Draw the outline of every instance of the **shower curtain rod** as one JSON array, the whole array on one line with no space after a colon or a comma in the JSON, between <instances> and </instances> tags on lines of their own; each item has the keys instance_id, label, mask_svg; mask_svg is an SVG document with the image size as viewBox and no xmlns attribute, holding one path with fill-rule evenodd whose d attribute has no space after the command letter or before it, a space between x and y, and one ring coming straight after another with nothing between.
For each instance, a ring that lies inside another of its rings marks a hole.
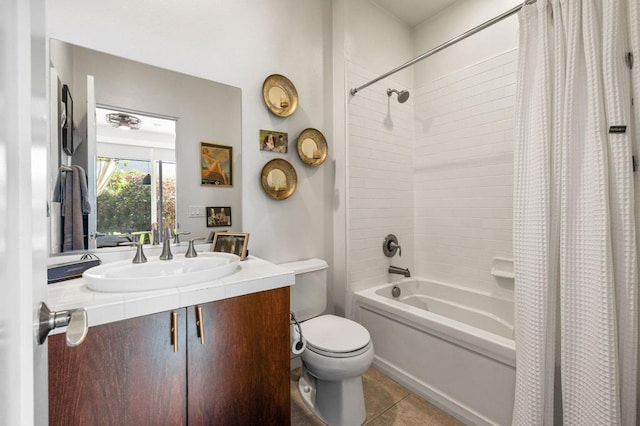
<instances>
[{"instance_id":1,"label":"shower curtain rod","mask_svg":"<svg viewBox=\"0 0 640 426\"><path fill-rule=\"evenodd\" d=\"M535 4L536 0L526 0L523 4L516 6L500 15L493 18L442 44L416 57L394 69L360 86L350 90L351 95L354 96L361 90L379 81L416 63L474 34L500 21L520 11L525 5Z\"/></svg>"}]
</instances>

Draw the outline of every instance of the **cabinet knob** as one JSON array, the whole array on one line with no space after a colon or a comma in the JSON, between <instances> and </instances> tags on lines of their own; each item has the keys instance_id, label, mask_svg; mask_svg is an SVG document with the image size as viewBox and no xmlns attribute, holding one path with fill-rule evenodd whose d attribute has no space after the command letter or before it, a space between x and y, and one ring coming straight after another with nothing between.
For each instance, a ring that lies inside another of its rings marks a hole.
<instances>
[{"instance_id":1,"label":"cabinet knob","mask_svg":"<svg viewBox=\"0 0 640 426\"><path fill-rule=\"evenodd\" d=\"M82 308L52 312L44 302L41 302L38 315L39 318L37 332L37 341L39 345L45 342L48 335L53 329L67 326L66 335L66 344L71 347L75 347L81 344L84 340L88 332L88 322L86 309Z\"/></svg>"}]
</instances>

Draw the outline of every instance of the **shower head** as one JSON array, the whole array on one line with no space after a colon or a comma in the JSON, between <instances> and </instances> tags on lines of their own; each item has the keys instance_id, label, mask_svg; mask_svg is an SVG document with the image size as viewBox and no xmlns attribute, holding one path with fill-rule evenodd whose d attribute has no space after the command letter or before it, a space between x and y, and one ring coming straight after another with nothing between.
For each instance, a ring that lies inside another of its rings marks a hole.
<instances>
[{"instance_id":1,"label":"shower head","mask_svg":"<svg viewBox=\"0 0 640 426\"><path fill-rule=\"evenodd\" d=\"M391 88L387 89L387 95L390 97L392 93L396 93L397 94L397 98L399 103L403 103L407 101L408 100L410 95L409 91L405 90L399 91L395 89L389 89Z\"/></svg>"}]
</instances>

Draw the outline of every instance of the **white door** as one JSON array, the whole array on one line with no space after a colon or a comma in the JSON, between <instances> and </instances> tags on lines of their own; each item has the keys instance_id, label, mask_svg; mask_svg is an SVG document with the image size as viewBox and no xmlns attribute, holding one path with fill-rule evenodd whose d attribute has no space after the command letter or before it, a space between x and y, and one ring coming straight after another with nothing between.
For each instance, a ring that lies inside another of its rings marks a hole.
<instances>
[{"instance_id":1,"label":"white door","mask_svg":"<svg viewBox=\"0 0 640 426\"><path fill-rule=\"evenodd\" d=\"M47 250L46 215L47 125L47 92L45 28L45 0L2 0L0 4L0 122L0 293L0 421L0 425L16 425L47 424L47 370L46 347L35 345L34 322L38 304L44 297L46 290L46 266Z\"/></svg>"}]
</instances>

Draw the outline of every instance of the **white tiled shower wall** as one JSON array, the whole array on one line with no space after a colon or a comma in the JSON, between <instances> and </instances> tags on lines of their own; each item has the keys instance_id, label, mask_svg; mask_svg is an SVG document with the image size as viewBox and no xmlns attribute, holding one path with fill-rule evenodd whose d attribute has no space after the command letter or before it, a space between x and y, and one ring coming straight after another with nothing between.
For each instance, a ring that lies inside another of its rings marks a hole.
<instances>
[{"instance_id":1,"label":"white tiled shower wall","mask_svg":"<svg viewBox=\"0 0 640 426\"><path fill-rule=\"evenodd\" d=\"M389 281L388 264L410 268L413 275L486 291L507 297L513 297L513 282L494 278L490 273L493 256L512 258L513 118L517 56L517 50L511 50L439 78L413 90L408 102L401 104L386 95L387 87L403 89L390 80L376 83L349 100L348 113L348 226L349 286L354 291ZM382 240L387 233L396 233L404 250L404 256L388 259L381 253ZM378 75L350 61L347 66L348 86L355 87Z\"/></svg>"},{"instance_id":2,"label":"white tiled shower wall","mask_svg":"<svg viewBox=\"0 0 640 426\"><path fill-rule=\"evenodd\" d=\"M348 207L347 211L348 253L349 258L348 279L350 290L355 291L388 282L389 278L387 271L389 265L408 267L413 272L414 211L413 170L413 97L403 104L398 103L395 93L390 99L386 93L387 88L406 89L388 79L371 86L349 99L348 112ZM348 87L356 87L376 77L377 75L349 61L347 67ZM383 255L382 244L384 237L390 233L396 234L403 249L403 255L389 259Z\"/></svg>"},{"instance_id":3,"label":"white tiled shower wall","mask_svg":"<svg viewBox=\"0 0 640 426\"><path fill-rule=\"evenodd\" d=\"M413 183L415 206L415 254L417 275L427 278L487 291L509 297L513 297L513 283L503 279L496 279L490 274L491 260L495 256L512 258L513 123L517 59L517 50L511 50L463 69L451 73L415 89L415 149Z\"/></svg>"}]
</instances>

